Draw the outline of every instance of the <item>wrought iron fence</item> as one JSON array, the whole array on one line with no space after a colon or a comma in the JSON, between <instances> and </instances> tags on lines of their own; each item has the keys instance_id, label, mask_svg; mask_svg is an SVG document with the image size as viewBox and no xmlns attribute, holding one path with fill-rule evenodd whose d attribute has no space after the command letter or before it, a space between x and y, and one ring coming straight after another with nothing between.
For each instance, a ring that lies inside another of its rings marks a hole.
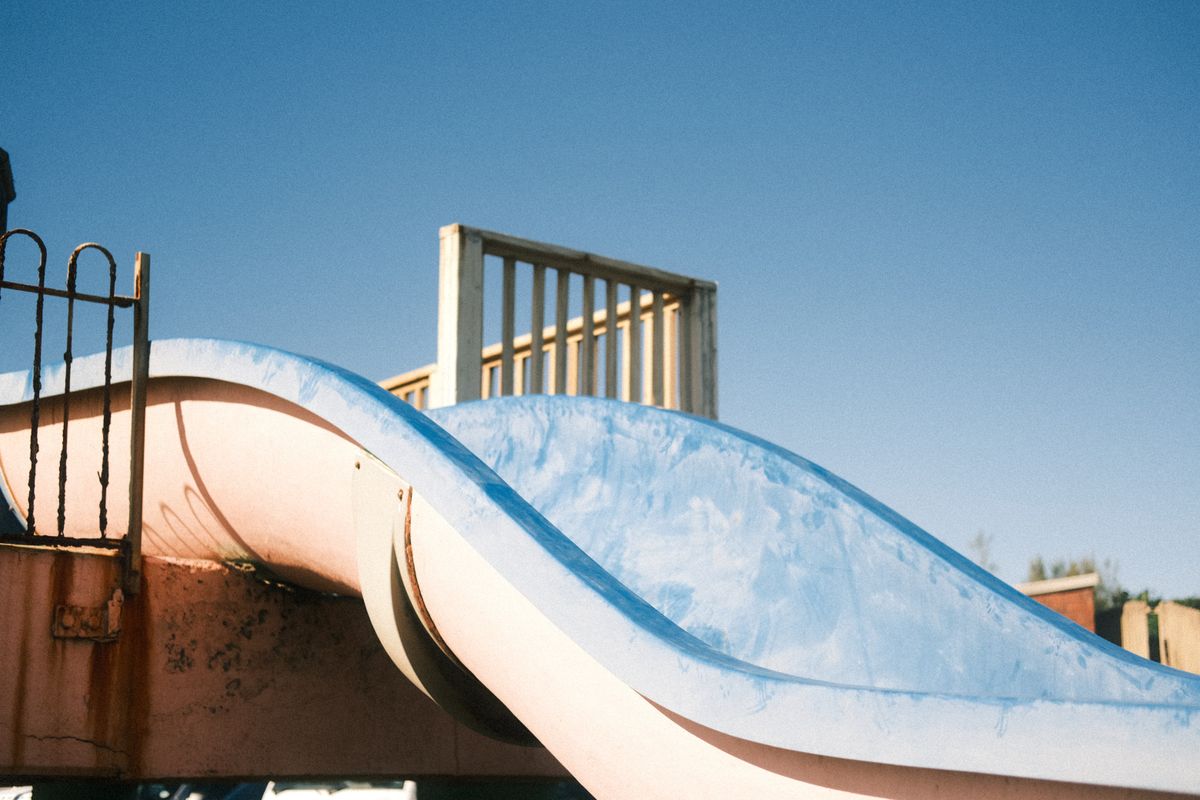
<instances>
[{"instance_id":1,"label":"wrought iron fence","mask_svg":"<svg viewBox=\"0 0 1200 800\"><path fill-rule=\"evenodd\" d=\"M68 260L66 287L62 289L46 286L47 248L38 234L26 229L13 229L0 235L0 312L5 291L25 292L35 296L34 342L31 375L29 470L24 531L0 536L0 541L33 545L106 547L120 550L125 559L125 592L137 592L140 579L146 390L149 362L149 296L150 256L140 252L135 257L133 295L127 296L116 293L117 262L109 251L93 241L77 246ZM102 398L100 494L96 537L67 536L66 518L73 344L76 303L96 304L107 307ZM42 362L46 297L66 300L66 335L61 402L62 447L58 465L58 495L56 533L46 533L39 528L35 505L42 406ZM110 437L113 389L113 338L116 309L130 309L133 315L132 368L130 378L130 466L128 527L122 536L109 533ZM5 260L8 242L14 235L31 239L39 251L36 285L5 279ZM81 254L90 250L98 251L108 261L107 295L95 295L77 290L78 261Z\"/></svg>"}]
</instances>

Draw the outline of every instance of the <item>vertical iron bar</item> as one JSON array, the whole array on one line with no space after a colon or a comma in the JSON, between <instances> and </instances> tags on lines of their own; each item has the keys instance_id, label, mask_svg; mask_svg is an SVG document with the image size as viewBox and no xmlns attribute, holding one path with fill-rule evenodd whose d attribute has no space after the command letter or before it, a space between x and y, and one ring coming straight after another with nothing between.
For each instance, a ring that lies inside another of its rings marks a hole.
<instances>
[{"instance_id":1,"label":"vertical iron bar","mask_svg":"<svg viewBox=\"0 0 1200 800\"><path fill-rule=\"evenodd\" d=\"M38 292L36 297L34 345L32 386L33 391L31 415L30 460L30 470L28 492L27 534L36 535L35 505L37 456L39 451L38 432L40 422L41 360L44 314L44 299L46 260L46 252L41 240L37 238L41 251L40 262L38 270Z\"/></svg>"},{"instance_id":2,"label":"vertical iron bar","mask_svg":"<svg viewBox=\"0 0 1200 800\"><path fill-rule=\"evenodd\" d=\"M102 461L100 477L101 493L99 516L99 523L101 538L107 538L107 494L110 476L110 444L112 381L112 367L113 339L115 316L115 307L110 304L108 308L106 336L102 431ZM109 275L109 299L116 298L116 264L109 253L110 266Z\"/></svg>"},{"instance_id":3,"label":"vertical iron bar","mask_svg":"<svg viewBox=\"0 0 1200 800\"><path fill-rule=\"evenodd\" d=\"M68 264L67 291L67 310L66 345L63 357L64 361L64 385L62 401L62 444L59 463L59 489L57 515L57 532L60 537L65 536L65 513L70 396L71 390L73 319L77 274L77 259L83 245L73 251Z\"/></svg>"}]
</instances>

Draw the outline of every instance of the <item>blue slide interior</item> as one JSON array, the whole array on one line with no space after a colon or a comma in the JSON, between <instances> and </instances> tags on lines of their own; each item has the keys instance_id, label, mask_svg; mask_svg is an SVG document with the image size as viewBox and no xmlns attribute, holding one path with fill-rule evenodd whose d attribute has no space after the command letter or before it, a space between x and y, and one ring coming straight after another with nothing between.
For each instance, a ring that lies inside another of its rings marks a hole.
<instances>
[{"instance_id":1,"label":"blue slide interior","mask_svg":"<svg viewBox=\"0 0 1200 800\"><path fill-rule=\"evenodd\" d=\"M730 657L771 670L837 684L954 695L1200 704L1200 679L1150 664L1087 632L1013 590L869 496L807 460L727 426L682 414L606 400L536 396L477 402L432 411L429 416L495 470L519 494L615 578L685 630Z\"/></svg>"}]
</instances>

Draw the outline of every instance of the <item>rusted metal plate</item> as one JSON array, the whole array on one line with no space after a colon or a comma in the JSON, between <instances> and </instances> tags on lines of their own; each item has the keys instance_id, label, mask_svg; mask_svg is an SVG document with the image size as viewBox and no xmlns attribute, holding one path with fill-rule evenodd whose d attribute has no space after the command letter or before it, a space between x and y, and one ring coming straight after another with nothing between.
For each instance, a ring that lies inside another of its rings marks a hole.
<instances>
[{"instance_id":1,"label":"rusted metal plate","mask_svg":"<svg viewBox=\"0 0 1200 800\"><path fill-rule=\"evenodd\" d=\"M100 642L116 641L120 632L121 610L125 600L121 589L117 588L105 604L97 606L87 606L63 604L55 606L52 629L52 636L59 639L83 639Z\"/></svg>"}]
</instances>

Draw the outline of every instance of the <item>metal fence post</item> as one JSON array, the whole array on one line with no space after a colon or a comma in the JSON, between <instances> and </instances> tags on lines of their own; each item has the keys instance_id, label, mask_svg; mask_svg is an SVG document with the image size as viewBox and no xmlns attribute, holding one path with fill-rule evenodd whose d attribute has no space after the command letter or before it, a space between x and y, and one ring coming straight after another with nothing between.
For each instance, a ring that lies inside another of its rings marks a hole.
<instances>
[{"instance_id":1,"label":"metal fence post","mask_svg":"<svg viewBox=\"0 0 1200 800\"><path fill-rule=\"evenodd\" d=\"M149 253L137 252L135 263L134 290L135 303L134 308L133 357L131 387L131 425L129 507L129 528L127 534L127 566L124 591L128 594L135 594L140 590L141 568L143 494L145 438L145 417L150 350L149 331L150 277L150 257Z\"/></svg>"}]
</instances>

